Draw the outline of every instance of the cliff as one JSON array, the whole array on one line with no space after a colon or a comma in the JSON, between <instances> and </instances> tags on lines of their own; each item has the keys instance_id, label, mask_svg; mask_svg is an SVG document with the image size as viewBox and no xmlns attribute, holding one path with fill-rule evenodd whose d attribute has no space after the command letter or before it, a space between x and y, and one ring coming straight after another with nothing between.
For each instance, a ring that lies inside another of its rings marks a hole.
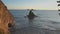
<instances>
[{"instance_id":1,"label":"cliff","mask_svg":"<svg viewBox=\"0 0 60 34\"><path fill-rule=\"evenodd\" d=\"M9 11L2 1L0 0L0 29L3 30L4 34L8 34L9 30L7 29L9 29L8 24L12 24L10 25L14 26L14 17L13 16ZM0 32L1 32L1 31L0 30Z\"/></svg>"}]
</instances>

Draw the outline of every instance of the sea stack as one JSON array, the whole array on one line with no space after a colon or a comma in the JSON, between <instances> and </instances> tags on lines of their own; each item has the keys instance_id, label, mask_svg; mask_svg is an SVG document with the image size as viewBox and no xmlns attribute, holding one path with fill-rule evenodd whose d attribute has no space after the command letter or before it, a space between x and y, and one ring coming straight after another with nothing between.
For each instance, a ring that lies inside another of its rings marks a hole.
<instances>
[{"instance_id":1,"label":"sea stack","mask_svg":"<svg viewBox=\"0 0 60 34\"><path fill-rule=\"evenodd\" d=\"M60 3L60 1L57 1L57 3Z\"/></svg>"},{"instance_id":2,"label":"sea stack","mask_svg":"<svg viewBox=\"0 0 60 34\"><path fill-rule=\"evenodd\" d=\"M58 5L59 8L60 6L60 1L57 1ZM57 10L60 11L60 9Z\"/></svg>"},{"instance_id":3,"label":"sea stack","mask_svg":"<svg viewBox=\"0 0 60 34\"><path fill-rule=\"evenodd\" d=\"M28 15L29 20L30 19L32 19L37 16L32 12L34 10L32 9L31 9Z\"/></svg>"},{"instance_id":4,"label":"sea stack","mask_svg":"<svg viewBox=\"0 0 60 34\"><path fill-rule=\"evenodd\" d=\"M0 0L0 33L3 34L9 34L9 30L7 29L9 29L8 24L12 24L10 25L14 26L14 18L12 14L11 14L3 2Z\"/></svg>"}]
</instances>

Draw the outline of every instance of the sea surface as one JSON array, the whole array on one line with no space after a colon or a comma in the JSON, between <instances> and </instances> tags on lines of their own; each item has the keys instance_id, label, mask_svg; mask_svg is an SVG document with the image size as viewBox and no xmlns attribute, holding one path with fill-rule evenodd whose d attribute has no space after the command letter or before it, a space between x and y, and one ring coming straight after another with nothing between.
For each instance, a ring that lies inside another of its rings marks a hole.
<instances>
[{"instance_id":1,"label":"sea surface","mask_svg":"<svg viewBox=\"0 0 60 34\"><path fill-rule=\"evenodd\" d=\"M29 14L29 10L11 10L9 11L13 14L15 21L15 31L11 33L16 34L60 34L60 15L59 14L60 12L56 10L33 10L32 12L37 16L39 16L34 18L35 19L28 19L27 15Z\"/></svg>"}]
</instances>

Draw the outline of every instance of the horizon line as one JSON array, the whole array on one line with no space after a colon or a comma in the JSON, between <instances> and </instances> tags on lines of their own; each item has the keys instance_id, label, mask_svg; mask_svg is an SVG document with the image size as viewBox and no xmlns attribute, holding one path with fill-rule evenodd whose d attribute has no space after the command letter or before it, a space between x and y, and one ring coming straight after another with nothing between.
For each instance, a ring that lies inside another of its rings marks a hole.
<instances>
[{"instance_id":1,"label":"horizon line","mask_svg":"<svg viewBox=\"0 0 60 34\"><path fill-rule=\"evenodd\" d=\"M28 10L28 9L8 9L8 10ZM51 10L51 9L34 9L34 10ZM57 8L56 10L58 10ZM52 9L53 10L53 9ZM55 9L54 9L55 10Z\"/></svg>"}]
</instances>

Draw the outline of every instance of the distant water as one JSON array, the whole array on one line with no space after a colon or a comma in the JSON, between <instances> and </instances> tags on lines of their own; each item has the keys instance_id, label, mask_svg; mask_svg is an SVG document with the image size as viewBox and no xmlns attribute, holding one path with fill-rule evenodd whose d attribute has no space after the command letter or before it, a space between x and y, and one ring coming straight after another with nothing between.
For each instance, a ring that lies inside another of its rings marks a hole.
<instances>
[{"instance_id":1,"label":"distant water","mask_svg":"<svg viewBox=\"0 0 60 34\"><path fill-rule=\"evenodd\" d=\"M29 26L33 27L42 28L52 30L60 30L60 18L59 14L60 12L56 10L34 10L33 13L39 17L35 17L34 19L30 20L29 21L28 17L24 17L28 15L29 11L27 10L10 10L10 12L14 15L16 28L20 29L26 27L31 27Z\"/></svg>"}]
</instances>

